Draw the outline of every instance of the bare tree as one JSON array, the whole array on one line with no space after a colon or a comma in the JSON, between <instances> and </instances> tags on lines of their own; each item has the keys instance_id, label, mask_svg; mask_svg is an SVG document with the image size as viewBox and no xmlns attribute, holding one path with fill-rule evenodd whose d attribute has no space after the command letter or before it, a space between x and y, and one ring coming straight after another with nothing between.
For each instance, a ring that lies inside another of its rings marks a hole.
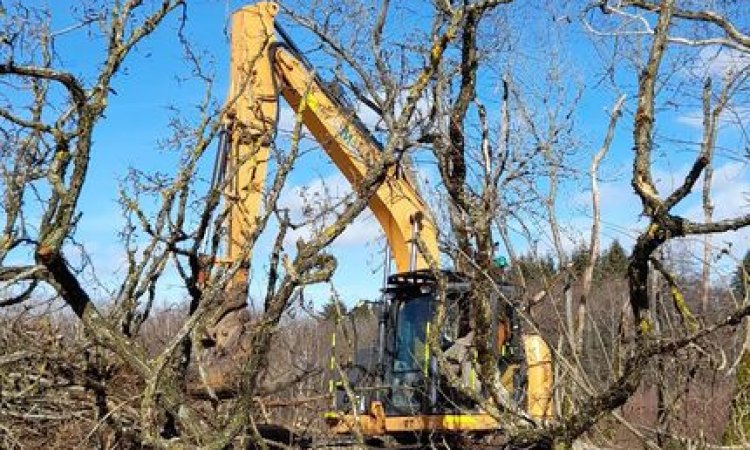
<instances>
[{"instance_id":1,"label":"bare tree","mask_svg":"<svg viewBox=\"0 0 750 450\"><path fill-rule=\"evenodd\" d=\"M269 414L269 408L329 400L318 374L326 355L319 343L324 327L313 321L284 322L287 312L307 309L301 293L306 286L329 282L338 265L327 248L362 212L387 175L400 172L411 178L425 160L430 168L445 261L429 261L434 270L451 264L472 281L471 314L477 331L477 369L490 398L467 391L482 407L508 424L505 446L545 448L593 435L600 423L617 422L652 448L672 431L667 425L653 433L630 424L621 410L650 376L664 378L668 361L683 360L685 379L691 379L691 360L701 354L714 365L722 341L750 312L747 302L698 318L686 296L684 277L657 253L677 238L711 235L748 226L750 215L715 219L711 194L711 169L721 154L720 133L728 115L743 125L735 104L747 94L747 67L740 67L720 81L702 78L696 91L683 82L674 90L701 103L702 140L676 188L662 196L654 173L660 147L671 144L657 128L660 86L671 87L670 52L692 55L708 47L750 53L743 12L720 1L726 12L682 8L675 1L602 1L585 10L585 23L601 41L642 45L649 51L622 56L613 45L613 74L638 74L637 86L616 86L629 100L615 102L608 121L603 113L596 140L604 139L590 166L593 220L582 273L568 266L560 190L575 184L581 158L576 116L586 86L576 84L553 57L543 71L534 60L530 71L546 76L537 90L511 56L518 50L510 23L528 24L533 18L510 15L524 7L505 0L410 2L317 1L284 3L284 21L315 36L306 52L356 108L374 116L372 131L383 140L383 151L351 192L294 218L280 200L305 149L300 109L288 136L271 146L269 182L258 190L263 204L243 236L248 265L220 263L232 199L224 195L244 165L239 163L213 182L206 182L213 146L236 142L243 130L230 113L254 82L251 72L227 103L216 102L215 77L203 54L184 32L189 11L183 1L140 2L91 3L80 11L73 26L53 30L49 10L19 2L0 7L0 174L3 190L2 233L0 237L0 344L0 447L22 448L26 437L49 423L74 435L77 445L223 448L262 441L262 424L281 416L302 421L297 411ZM92 137L105 121L121 74L135 51L171 22L178 28L169 38L181 46L191 78L205 89L205 97L191 113L178 110L160 147L178 162L165 174L134 167L122 181L117 197L123 214L124 271L115 275L115 289L107 299L96 296L81 226L86 221L80 196L91 187L92 157L103 151ZM534 424L504 392L489 332L494 316L488 301L510 277L526 289L522 299L507 299L523 315L524 327L560 344L554 352L563 402L553 423ZM647 223L636 238L627 270L627 293L610 293L612 279L598 281L600 220L597 179L602 160L613 142L619 111L625 112L617 127L632 126L632 183ZM84 76L70 69L59 52L70 33L82 33L105 45ZM536 277L522 271L518 235L537 247L543 233L556 253L549 272ZM216 325L228 320L239 330L236 353L215 356L210 348ZM173 311L161 311L162 282L176 278L187 293L186 303ZM703 223L679 213L703 175ZM261 279L261 296L251 299L231 281L243 271ZM743 440L746 397L737 395L733 407L735 429L728 440ZM227 391L213 390L211 380L218 361L234 373ZM572 22L570 7L548 8L551 32ZM703 250L702 305L710 303L711 252ZM515 265L509 273L496 266L499 239ZM287 236L303 226L312 231L290 246ZM280 362L296 370L290 377L278 377ZM738 357L738 376L746 372L747 351ZM601 352L584 359L586 341ZM616 325L634 321L635 336ZM674 382L661 401L683 388ZM572 293L580 289L577 316ZM267 254L259 253L260 243L271 243ZM55 446L55 441L40 439L33 444ZM620 320L623 297L629 310ZM304 356L290 354L305 345ZM424 20L405 20L419 13ZM599 23L616 25L612 32ZM662 292L672 301L665 307Z\"/></svg>"},{"instance_id":2,"label":"bare tree","mask_svg":"<svg viewBox=\"0 0 750 450\"><path fill-rule=\"evenodd\" d=\"M393 78L388 90L375 89L371 79L360 79L372 88L366 96L378 109L389 130L380 159L371 161L366 176L340 204L329 223L297 243L295 249L285 249L285 235L294 225L278 200L300 153L301 110L287 145L275 145L270 154L276 165L269 184L263 188L264 205L245 237L248 255L262 238L274 242L268 257L268 276L261 306L251 322L240 323L248 337L241 344L241 357L232 361L236 373L235 400L218 408L219 415L206 415L211 406L190 397L189 372L195 368L202 383L209 386L210 371L203 359L206 331L230 312L245 309L245 297L232 298L232 276L250 267L205 265L218 258L227 216L223 192L244 165L238 164L205 192L195 191L211 146L218 138L233 139L234 128L226 129L227 113L252 84L252 73L226 105L217 105L212 94L213 78L196 49L180 31L174 38L182 44L193 77L206 86L205 98L192 118L175 117L172 134L163 145L178 154L179 164L171 174L155 174L134 168L118 193L126 224L121 236L125 247L126 269L113 300L98 305L70 255L78 247L76 227L82 219L80 197L87 185L91 156L99 150L91 137L105 116L113 84L133 50L172 16L183 27L186 11L183 1L168 1L147 5L134 0L105 7L94 4L68 32L89 32L107 45L90 79L66 70L56 53L60 32L50 29L49 12L18 3L3 11L8 32L3 35L1 72L3 84L17 92L4 97L0 115L6 140L3 147L4 227L0 277L11 296L1 302L3 306L25 304L45 292L55 293L74 314L86 338L79 342L96 353L90 370L83 364L71 369L91 373L95 420L91 435L113 429L120 445L150 445L164 447L180 444L223 449L240 437L259 436L254 421L259 411L258 398L284 388L288 383L266 384L272 342L282 318L304 286L329 280L337 264L325 250L362 211L387 175L400 165L406 153L417 107L435 73L443 65L444 53L466 25L502 2L486 2L442 9L433 28L425 36L425 46L414 53L413 72L389 75L385 58L376 48L384 21L373 24L374 53L383 77ZM159 302L159 282L168 270L175 270L187 291L190 299L180 321L160 345L144 342L143 331L156 319L153 306ZM141 394L114 404L117 386L106 385L108 366L119 364L132 375ZM222 393L209 391L214 402ZM338 50L331 39L328 48ZM12 443L16 432L8 431Z\"/></svg>"}]
</instances>

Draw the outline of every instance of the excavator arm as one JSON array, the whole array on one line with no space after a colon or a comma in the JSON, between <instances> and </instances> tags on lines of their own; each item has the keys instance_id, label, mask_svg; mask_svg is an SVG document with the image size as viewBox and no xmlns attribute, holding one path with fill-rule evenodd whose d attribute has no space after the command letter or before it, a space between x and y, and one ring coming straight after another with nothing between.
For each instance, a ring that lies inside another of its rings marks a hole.
<instances>
[{"instance_id":1,"label":"excavator arm","mask_svg":"<svg viewBox=\"0 0 750 450\"><path fill-rule=\"evenodd\" d=\"M285 99L340 171L355 189L364 177L370 165L381 157L381 145L342 102L332 95L299 53L289 44L277 41L274 20L279 6L271 2L263 2L239 9L231 18L231 82L229 101L232 106L228 116L232 125L229 171L233 177L227 192L230 203L230 226L227 254L230 261L250 257L246 238L252 231L263 201L263 190L270 150L276 132L280 96ZM430 257L437 262L439 257L435 225L417 189L403 173L393 167L381 186L369 200L369 207L381 226L398 272L428 268L425 257L416 248L413 237L418 230ZM241 272L234 284L241 285L247 282L245 273Z\"/></svg>"},{"instance_id":2,"label":"excavator arm","mask_svg":"<svg viewBox=\"0 0 750 450\"><path fill-rule=\"evenodd\" d=\"M355 190L366 175L369 167L381 157L382 147L353 112L331 93L290 42L278 42L275 20L279 5L271 2L262 2L237 10L231 18L230 85L225 116L227 130L224 149L217 168L225 187L225 199L228 211L225 253L217 262L237 267L225 293L224 308L208 327L204 342L207 347L217 347L217 354L239 362L247 350L244 337L248 320L246 304L251 253L251 239L264 212L266 174L278 124L279 100L283 97ZM418 232L428 254L434 261L439 259L435 224L416 188L402 172L392 167L382 184L368 201L368 205L381 226L397 270L402 271L428 268L426 258L418 251L414 237ZM207 383L217 389L222 389L232 377L234 365L216 362L210 372Z\"/></svg>"}]
</instances>

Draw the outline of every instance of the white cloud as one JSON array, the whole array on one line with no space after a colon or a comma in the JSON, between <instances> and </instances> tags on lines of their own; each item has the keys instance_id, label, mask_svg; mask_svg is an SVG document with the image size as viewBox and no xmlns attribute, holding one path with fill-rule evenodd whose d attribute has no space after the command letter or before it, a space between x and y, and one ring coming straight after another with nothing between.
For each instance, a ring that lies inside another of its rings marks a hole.
<instances>
[{"instance_id":1,"label":"white cloud","mask_svg":"<svg viewBox=\"0 0 750 450\"><path fill-rule=\"evenodd\" d=\"M707 46L700 51L697 62L693 69L693 73L702 77L709 76L713 78L721 79L727 76L735 75L748 66L750 66L750 55L733 49L724 48L719 46Z\"/></svg>"},{"instance_id":2,"label":"white cloud","mask_svg":"<svg viewBox=\"0 0 750 450\"><path fill-rule=\"evenodd\" d=\"M630 183L629 173L630 168L628 163L617 163L609 167L610 180L599 180L599 197L601 221L601 240L603 248L608 246L611 241L615 239L626 245L634 240L643 225L639 215L641 211L641 204ZM572 209L579 212L570 221L570 234L576 242L589 241L592 215L592 203L591 192L588 179L585 183L587 187L580 190L572 196L570 201Z\"/></svg>"},{"instance_id":3,"label":"white cloud","mask_svg":"<svg viewBox=\"0 0 750 450\"><path fill-rule=\"evenodd\" d=\"M293 130L296 123L297 118L295 112L291 108L286 102L279 102L279 112L278 123L277 128L279 132L284 133L291 133Z\"/></svg>"},{"instance_id":4,"label":"white cloud","mask_svg":"<svg viewBox=\"0 0 750 450\"><path fill-rule=\"evenodd\" d=\"M292 219L297 220L302 219L304 207L312 207L314 203L326 200L340 200L351 192L351 188L347 180L340 173L335 173L325 177L317 178L308 183L300 184L285 189L279 201L280 207L289 209L291 214Z\"/></svg>"},{"instance_id":5,"label":"white cloud","mask_svg":"<svg viewBox=\"0 0 750 450\"><path fill-rule=\"evenodd\" d=\"M750 213L750 168L747 164L740 162L729 162L715 169L711 186L711 197L715 208L714 213L715 220L734 217ZM686 212L686 216L693 220L702 220L703 216L702 206L697 204ZM703 188L703 177L694 188L694 192L701 192Z\"/></svg>"},{"instance_id":6,"label":"white cloud","mask_svg":"<svg viewBox=\"0 0 750 450\"><path fill-rule=\"evenodd\" d=\"M382 230L377 220L372 213L368 211L359 216L353 223L349 225L342 235L334 241L334 245L341 247L353 247L368 244L376 240L384 238Z\"/></svg>"},{"instance_id":7,"label":"white cloud","mask_svg":"<svg viewBox=\"0 0 750 450\"><path fill-rule=\"evenodd\" d=\"M640 205L628 182L624 180L600 184L600 196L602 212L602 243L605 247L614 238L627 245L642 231L646 223L639 217ZM736 217L750 213L750 166L744 162L731 161L717 166L714 171L711 194L714 207L714 221ZM591 226L590 191L586 190L574 195L571 200L572 206L582 212L565 220L565 239L564 246L568 249L574 248L576 242L588 240ZM722 249L728 249L734 257L741 256L750 248L750 227L738 231L722 233L714 236L712 240L717 252ZM668 195L678 186L689 169L689 165L685 163L674 169L657 168L653 170L653 178L662 196ZM701 177L691 193L683 202L677 213L695 222L704 222L701 200L703 181ZM685 241L690 245L702 245L702 237L693 237ZM700 251L696 250L694 254L699 255Z\"/></svg>"},{"instance_id":8,"label":"white cloud","mask_svg":"<svg viewBox=\"0 0 750 450\"><path fill-rule=\"evenodd\" d=\"M703 124L703 113L699 110L693 110L677 116L676 120L678 124L686 125L692 128L702 128Z\"/></svg>"},{"instance_id":9,"label":"white cloud","mask_svg":"<svg viewBox=\"0 0 750 450\"><path fill-rule=\"evenodd\" d=\"M357 116L362 123L371 131L377 129L381 122L381 117L374 111L363 103L358 101L355 107Z\"/></svg>"},{"instance_id":10,"label":"white cloud","mask_svg":"<svg viewBox=\"0 0 750 450\"><path fill-rule=\"evenodd\" d=\"M718 124L720 128L739 128L742 123L747 123L750 119L750 107L742 106L735 106L729 105L722 113L719 118ZM701 110L695 109L677 116L675 120L678 124L686 125L692 128L702 129L704 116Z\"/></svg>"},{"instance_id":11,"label":"white cloud","mask_svg":"<svg viewBox=\"0 0 750 450\"><path fill-rule=\"evenodd\" d=\"M711 190L711 196L714 207L713 221L735 218L750 213L750 167L746 164L739 162L729 162L715 168ZM750 227L744 229L717 234L711 237L715 257L722 256L722 251L727 251L730 257L721 261L716 261L715 267L719 270L727 270L731 271L734 266L733 258L741 258L750 247ZM695 198L693 204L685 211L684 216L689 219L696 222L704 222L702 205L698 199L704 185L702 177L693 190ZM697 248L703 244L703 237L694 237L686 240L688 246ZM696 250L695 255L701 254Z\"/></svg>"},{"instance_id":12,"label":"white cloud","mask_svg":"<svg viewBox=\"0 0 750 450\"><path fill-rule=\"evenodd\" d=\"M291 220L298 222L315 217L314 221L289 232L285 240L285 244L292 245L299 239L309 239L315 232L323 227L332 223L336 216L334 212L325 213L327 209L338 203L352 192L351 187L346 179L340 174L336 173L327 177L315 179L309 183L297 185L284 191L279 203L281 207L289 209ZM334 246L341 247L351 247L363 245L382 237L382 232L376 219L370 212L366 211L352 223L346 229L334 242ZM342 211L339 206L335 211Z\"/></svg>"},{"instance_id":13,"label":"white cloud","mask_svg":"<svg viewBox=\"0 0 750 450\"><path fill-rule=\"evenodd\" d=\"M728 78L734 76L750 67L750 54L718 46L707 46L701 50L694 64L686 68L687 73L699 80L703 80L709 77L714 80L714 87L720 86ZM750 108L744 105L731 105L723 113L720 122L721 126L734 126L736 121L750 118ZM701 108L697 108L678 115L675 122L695 128L703 128L703 114Z\"/></svg>"}]
</instances>

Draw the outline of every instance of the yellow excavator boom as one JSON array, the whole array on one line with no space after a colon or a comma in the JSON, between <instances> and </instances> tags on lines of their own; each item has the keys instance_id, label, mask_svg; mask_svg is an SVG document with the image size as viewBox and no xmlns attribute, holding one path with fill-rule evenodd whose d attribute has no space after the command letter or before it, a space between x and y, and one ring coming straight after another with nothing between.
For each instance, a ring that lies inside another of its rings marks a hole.
<instances>
[{"instance_id":1,"label":"yellow excavator boom","mask_svg":"<svg viewBox=\"0 0 750 450\"><path fill-rule=\"evenodd\" d=\"M274 21L279 6L271 2L262 2L243 8L234 13L231 20L231 83L229 100L233 106L228 115L232 124L230 171L233 175L228 194L230 201L230 237L227 254L230 261L239 257L248 257L246 236L251 232L262 203L269 149L276 132L279 96L283 96L341 172L355 189L366 173L370 164L382 156L380 144L344 105L329 92L312 70L307 67L294 50L276 41ZM397 270L402 271L428 268L425 258L414 246L413 235L416 226L428 254L436 261L440 260L435 226L422 199L409 179L394 168L369 202L369 206L382 228Z\"/></svg>"}]
</instances>

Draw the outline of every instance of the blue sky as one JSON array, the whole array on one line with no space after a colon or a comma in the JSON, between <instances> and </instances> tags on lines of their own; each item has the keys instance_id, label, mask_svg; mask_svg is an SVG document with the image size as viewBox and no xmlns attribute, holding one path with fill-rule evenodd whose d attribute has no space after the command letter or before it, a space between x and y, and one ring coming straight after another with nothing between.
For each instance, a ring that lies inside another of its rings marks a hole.
<instances>
[{"instance_id":1,"label":"blue sky","mask_svg":"<svg viewBox=\"0 0 750 450\"><path fill-rule=\"evenodd\" d=\"M124 222L117 201L117 188L131 166L146 171L173 173L179 157L178 153L158 148L158 142L171 134L168 125L175 108L189 118L195 115L195 107L205 96L205 87L189 77L190 69L183 59L183 52L177 40L177 23L174 16L153 35L137 48L113 84L114 90L106 116L94 134L94 149L90 170L80 204L83 216L77 231L77 238L86 245L98 277L108 289L115 289L125 269L123 249L117 234ZM338 239L334 250L339 259L337 278L346 281L333 283L347 301L376 297L383 274L377 272L382 265L380 238L375 219L367 212ZM219 103L225 98L228 84L228 46L225 29L232 7L221 1L190 1L185 35L204 52L217 77L211 94ZM304 155L291 177L287 192L282 199L283 205L298 209L301 205L298 194L307 185L314 192L317 186L328 185L334 194L344 195L348 188L322 152L318 151ZM98 41L92 41L80 33L71 33L60 38L58 49L66 67L74 73L87 76L102 57L103 49ZM251 287L251 296L260 297L263 293L265 261L272 236L262 241L256 252L254 281ZM164 303L179 302L185 294L175 273L168 273L161 282ZM54 29L64 29L71 25L69 2L52 2ZM309 297L319 303L331 295L328 287L322 286L311 290ZM290 123L293 115L288 108L284 108L282 120ZM92 284L90 288L104 298L107 290ZM208 178L212 161L206 161L202 175ZM296 234L286 240L292 248Z\"/></svg>"},{"instance_id":2,"label":"blue sky","mask_svg":"<svg viewBox=\"0 0 750 450\"><path fill-rule=\"evenodd\" d=\"M172 106L188 117L195 116L194 106L205 94L201 84L187 78L190 73L177 38L177 21L175 15L131 55L122 73L116 78L108 112L96 132L92 164L80 204L84 215L78 230L78 238L87 244L98 275L111 289L124 268L123 249L116 236L122 222L117 201L117 185L130 167L172 173L179 157L175 153L158 149L156 143L168 136ZM591 43L577 19L547 36L539 34L559 19L542 11L530 25L520 12L507 15L508 34L515 36L516 57L503 63L515 68L518 82L526 88L551 89L549 79L539 76L548 65L559 64L569 88L564 97L569 99L579 87L583 93L574 117L578 146L574 160L580 163L580 173L563 186L557 210L566 232L568 248L587 236L590 220L587 172L590 159L603 138L611 106L619 92L606 81L598 46ZM639 217L640 206L629 185L634 92L632 88L610 152L601 170L603 235L605 245L614 238L627 245L643 222ZM362 298L375 298L382 279L382 240L375 219L367 212L335 243L333 251L340 261L334 284L347 304ZM221 103L227 89L228 47L225 29L230 11L243 3L205 0L190 2L185 33L208 56L217 79L212 91L216 101ZM750 182L747 160L724 150L717 156L714 186L717 219L748 211ZM295 169L282 203L293 208L300 206L299 193L304 190L312 195L326 186L331 192L343 195L349 188L322 152L306 153ZM57 44L65 66L75 73L89 75L103 55L101 42L79 32L63 35ZM679 181L690 165L691 145L674 143L660 147L655 164L655 178L663 193ZM657 121L659 132L686 141L700 140L700 104L665 113ZM706 54L705 66L697 68L718 77L728 68L748 60ZM70 11L75 2L50 1L55 29L63 29L73 24ZM480 97L487 103L492 118L499 117L497 84L488 77L480 85ZM749 232L730 233L714 240L719 246L731 241L733 254L740 257L748 247ZM162 283L164 303L179 301L183 295L176 277L168 275ZM256 274L250 295L261 295L266 246L266 241L256 253ZM720 146L732 149L744 144L739 130L726 123L720 137ZM696 219L700 218L700 195L693 194L678 211ZM616 72L617 86L635 86L635 71ZM320 302L329 296L328 286L311 289L308 298ZM542 246L552 247L548 232L543 226L538 231ZM311 43L308 36L293 28L287 29L304 45ZM427 165L420 172L434 184L435 172ZM686 80L695 75L690 67L682 75ZM282 122L289 122L289 110L282 111ZM558 43L553 59L550 42Z\"/></svg>"}]
</instances>

